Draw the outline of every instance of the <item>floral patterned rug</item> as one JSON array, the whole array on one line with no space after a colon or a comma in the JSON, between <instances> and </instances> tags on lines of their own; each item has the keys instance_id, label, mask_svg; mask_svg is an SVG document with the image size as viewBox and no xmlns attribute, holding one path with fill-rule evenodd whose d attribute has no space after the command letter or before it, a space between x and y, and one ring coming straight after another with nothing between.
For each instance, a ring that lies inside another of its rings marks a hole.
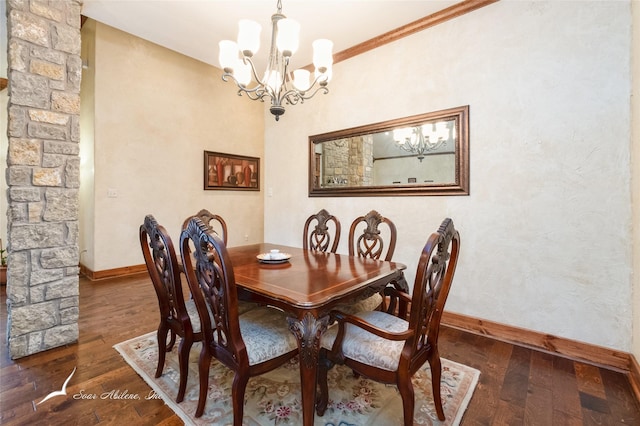
<instances>
[{"instance_id":1,"label":"floral patterned rug","mask_svg":"<svg viewBox=\"0 0 640 426\"><path fill-rule=\"evenodd\" d=\"M194 417L198 396L198 380L197 361L201 344L195 344L190 354L190 366L185 399L179 404L175 402L179 377L177 354L177 346L168 354L163 374L159 379L154 378L157 361L157 348L156 333L152 332L113 346L127 362L177 414L188 425L223 425L232 424L231 384L234 373L216 361L211 364L208 397L204 415L198 419ZM329 371L329 405L323 417L315 416L315 426L387 425L403 425L401 398L395 386L381 384L362 377L355 378L349 368L338 365ZM243 421L246 426L263 425L302 425L302 413L298 361L293 362L264 375L251 378L247 386ZM443 373L441 383L441 389L446 421L438 422L432 399L430 371L427 363L413 378L416 402L414 424L423 425L459 425L477 383L480 371L442 358Z\"/></svg>"}]
</instances>

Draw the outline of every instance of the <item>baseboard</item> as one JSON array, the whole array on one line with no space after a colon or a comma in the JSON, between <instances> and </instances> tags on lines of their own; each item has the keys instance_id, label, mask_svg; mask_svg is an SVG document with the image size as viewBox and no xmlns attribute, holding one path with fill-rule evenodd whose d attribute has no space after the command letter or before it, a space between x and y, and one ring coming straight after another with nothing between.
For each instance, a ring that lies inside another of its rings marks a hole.
<instances>
[{"instance_id":1,"label":"baseboard","mask_svg":"<svg viewBox=\"0 0 640 426\"><path fill-rule=\"evenodd\" d=\"M93 281L102 279L113 278L136 274L144 272L148 272L145 264L131 266L98 271L93 271L89 269L84 265L80 264L80 274L84 276Z\"/></svg>"},{"instance_id":2,"label":"baseboard","mask_svg":"<svg viewBox=\"0 0 640 426\"><path fill-rule=\"evenodd\" d=\"M631 376L633 355L612 349L529 330L454 313L444 312L442 319L443 324L513 344L532 348L541 351L563 356L575 360L597 365L602 367L619 371Z\"/></svg>"}]
</instances>

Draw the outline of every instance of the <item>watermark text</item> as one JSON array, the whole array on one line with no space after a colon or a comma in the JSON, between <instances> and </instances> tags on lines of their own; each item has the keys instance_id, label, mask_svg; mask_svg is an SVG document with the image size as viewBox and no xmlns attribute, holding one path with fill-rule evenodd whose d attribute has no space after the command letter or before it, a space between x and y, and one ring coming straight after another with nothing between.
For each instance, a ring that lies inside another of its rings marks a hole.
<instances>
[{"instance_id":1,"label":"watermark text","mask_svg":"<svg viewBox=\"0 0 640 426\"><path fill-rule=\"evenodd\" d=\"M110 391L99 394L92 393L88 393L84 390L81 390L77 393L73 395L73 399L80 400L95 400L99 399L106 400L147 400L162 399L153 389L146 395L141 397L140 394L134 393L129 393L126 389L123 391L114 389Z\"/></svg>"}]
</instances>

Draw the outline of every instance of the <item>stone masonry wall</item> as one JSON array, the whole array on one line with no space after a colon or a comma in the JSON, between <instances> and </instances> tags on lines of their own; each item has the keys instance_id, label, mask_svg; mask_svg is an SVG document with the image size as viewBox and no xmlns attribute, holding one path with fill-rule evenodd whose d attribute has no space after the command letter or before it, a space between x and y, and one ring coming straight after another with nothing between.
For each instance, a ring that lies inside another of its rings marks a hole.
<instances>
[{"instance_id":1,"label":"stone masonry wall","mask_svg":"<svg viewBox=\"0 0 640 426\"><path fill-rule=\"evenodd\" d=\"M79 138L80 86L82 71L80 52L80 0L7 0L7 20L9 80L7 181L8 185L8 268L7 299L8 311L7 332L10 354L14 359L78 341L79 254L78 249Z\"/></svg>"},{"instance_id":2,"label":"stone masonry wall","mask_svg":"<svg viewBox=\"0 0 640 426\"><path fill-rule=\"evenodd\" d=\"M373 139L372 135L362 135L323 143L323 186L364 186L373 184Z\"/></svg>"}]
</instances>

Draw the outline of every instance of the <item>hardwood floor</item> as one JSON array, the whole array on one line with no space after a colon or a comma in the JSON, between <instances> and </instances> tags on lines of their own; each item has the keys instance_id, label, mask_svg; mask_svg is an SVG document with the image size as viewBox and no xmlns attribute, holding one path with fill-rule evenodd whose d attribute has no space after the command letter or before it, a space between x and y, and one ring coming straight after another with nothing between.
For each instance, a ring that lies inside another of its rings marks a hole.
<instances>
[{"instance_id":1,"label":"hardwood floor","mask_svg":"<svg viewBox=\"0 0 640 426\"><path fill-rule=\"evenodd\" d=\"M145 400L151 389L124 361L112 345L156 329L158 320L156 296L146 273L127 277L93 282L80 278L80 336L78 344L54 349L15 361L10 360L6 343L6 325L7 315L5 286L0 290L0 351L0 423L10 425L34 424L75 425L107 424L154 425L181 425L182 421L159 399ZM481 370L479 382L461 425L640 425L640 404L634 399L628 379L620 373L517 346L443 326L440 333L441 356ZM75 372L67 388L67 397L57 397L38 405L45 395L59 388L75 367ZM118 399L111 391L140 395L140 400ZM73 394L97 395L96 399L73 400Z\"/></svg>"}]
</instances>

